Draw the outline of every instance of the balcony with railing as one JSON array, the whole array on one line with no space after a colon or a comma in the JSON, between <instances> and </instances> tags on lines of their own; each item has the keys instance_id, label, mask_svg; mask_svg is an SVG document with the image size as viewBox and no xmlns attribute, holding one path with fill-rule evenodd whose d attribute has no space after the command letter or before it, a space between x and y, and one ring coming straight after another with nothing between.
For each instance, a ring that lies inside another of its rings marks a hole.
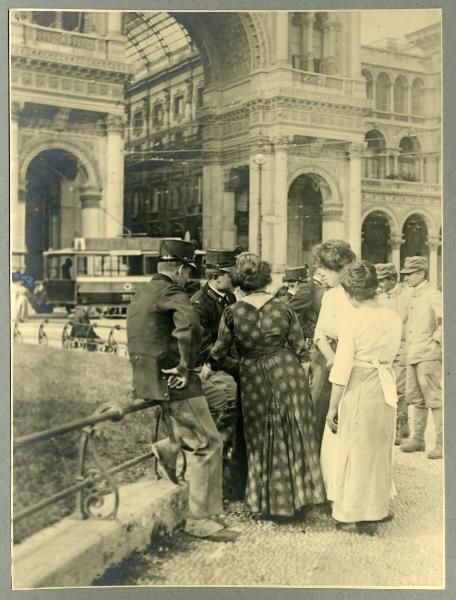
<instances>
[{"instance_id":1,"label":"balcony with railing","mask_svg":"<svg viewBox=\"0 0 456 600\"><path fill-rule=\"evenodd\" d=\"M130 74L131 68L125 61L125 44L123 40L104 37L91 33L82 33L40 26L30 22L13 20L11 24L11 53L13 58L16 56L50 62L69 63L75 66L91 66L98 69L115 70L122 74Z\"/></svg>"}]
</instances>

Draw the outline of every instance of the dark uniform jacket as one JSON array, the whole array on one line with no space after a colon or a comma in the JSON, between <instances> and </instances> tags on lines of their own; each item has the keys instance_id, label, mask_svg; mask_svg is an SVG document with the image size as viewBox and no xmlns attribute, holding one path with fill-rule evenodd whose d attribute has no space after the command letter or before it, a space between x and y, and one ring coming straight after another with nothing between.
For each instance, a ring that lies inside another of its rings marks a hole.
<instances>
[{"instance_id":1,"label":"dark uniform jacket","mask_svg":"<svg viewBox=\"0 0 456 600\"><path fill-rule=\"evenodd\" d=\"M191 297L191 302L199 316L202 332L202 342L200 354L198 360L199 364L204 364L209 355L210 351L217 340L220 321L223 313L226 307L236 302L236 296L231 292L226 292L224 297L217 293L206 283L198 292ZM223 366L224 371L234 368L237 362L235 358L231 357L227 357Z\"/></svg>"},{"instance_id":2,"label":"dark uniform jacket","mask_svg":"<svg viewBox=\"0 0 456 600\"><path fill-rule=\"evenodd\" d=\"M203 395L199 378L193 370L196 366L201 342L201 332L198 317L183 289L165 274L155 274L151 280L137 291L127 311L127 328L128 348L133 370L134 397L138 398L163 401L184 399ZM183 390L168 389L167 378L160 370L177 367L183 371L190 370L189 383Z\"/></svg>"},{"instance_id":3,"label":"dark uniform jacket","mask_svg":"<svg viewBox=\"0 0 456 600\"><path fill-rule=\"evenodd\" d=\"M312 280L310 280L300 285L300 286L294 295L288 294L280 299L290 304L294 309L298 315L303 331L305 338L313 339L315 327L317 322L320 309L322 296L326 288L321 286Z\"/></svg>"}]
</instances>

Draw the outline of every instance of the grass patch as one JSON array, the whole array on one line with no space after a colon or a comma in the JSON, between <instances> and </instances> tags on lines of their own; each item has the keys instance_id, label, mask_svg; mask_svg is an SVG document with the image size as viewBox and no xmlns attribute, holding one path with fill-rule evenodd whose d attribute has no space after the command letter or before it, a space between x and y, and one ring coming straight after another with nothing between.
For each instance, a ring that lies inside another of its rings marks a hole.
<instances>
[{"instance_id":1,"label":"grass patch","mask_svg":"<svg viewBox=\"0 0 456 600\"><path fill-rule=\"evenodd\" d=\"M132 402L129 396L131 385L131 367L127 359L105 354L72 351L32 345L19 344L14 347L13 362L13 427L14 437L43 430L90 415L101 404L112 401L124 406ZM17 512L75 483L80 436L80 432L73 432L14 451L13 460L13 505ZM100 424L97 448L105 466L109 468L150 450L151 436L155 427L155 410L151 409L127 416L121 421L116 423L108 422ZM26 537L72 513L75 508L76 497L72 496L17 523L14 528L14 541L19 542ZM114 476L119 483L132 482L152 472L152 463L148 460Z\"/></svg>"}]
</instances>

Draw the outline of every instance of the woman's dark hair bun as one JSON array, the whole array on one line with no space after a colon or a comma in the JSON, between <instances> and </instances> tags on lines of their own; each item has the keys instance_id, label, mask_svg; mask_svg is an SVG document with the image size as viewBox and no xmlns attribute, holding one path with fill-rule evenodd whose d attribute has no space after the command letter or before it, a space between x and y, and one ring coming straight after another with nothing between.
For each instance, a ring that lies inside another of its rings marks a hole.
<instances>
[{"instance_id":1,"label":"woman's dark hair bun","mask_svg":"<svg viewBox=\"0 0 456 600\"><path fill-rule=\"evenodd\" d=\"M236 266L232 272L232 281L234 286L238 287L244 291L254 291L262 288L269 284L272 280L271 273L272 269L270 264L253 253L243 252L237 258L237 262Z\"/></svg>"},{"instance_id":2,"label":"woman's dark hair bun","mask_svg":"<svg viewBox=\"0 0 456 600\"><path fill-rule=\"evenodd\" d=\"M359 301L370 299L375 296L378 285L377 273L374 265L366 261L358 261L344 267L341 272L340 279L340 283L342 286L351 297Z\"/></svg>"}]
</instances>

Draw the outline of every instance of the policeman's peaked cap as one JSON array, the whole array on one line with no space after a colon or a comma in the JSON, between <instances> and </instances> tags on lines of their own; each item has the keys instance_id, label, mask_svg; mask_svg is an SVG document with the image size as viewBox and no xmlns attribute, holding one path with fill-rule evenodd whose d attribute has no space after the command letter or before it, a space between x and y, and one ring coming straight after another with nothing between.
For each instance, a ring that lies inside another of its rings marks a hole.
<instances>
[{"instance_id":1,"label":"policeman's peaked cap","mask_svg":"<svg viewBox=\"0 0 456 600\"><path fill-rule=\"evenodd\" d=\"M307 279L309 272L308 265L304 265L288 269L285 269L285 274L283 278L283 282L290 282L303 281Z\"/></svg>"},{"instance_id":2,"label":"policeman's peaked cap","mask_svg":"<svg viewBox=\"0 0 456 600\"><path fill-rule=\"evenodd\" d=\"M215 249L207 249L206 254L206 269L215 269L231 271L236 265L236 257L238 253L237 250Z\"/></svg>"},{"instance_id":3,"label":"policeman's peaked cap","mask_svg":"<svg viewBox=\"0 0 456 600\"><path fill-rule=\"evenodd\" d=\"M189 242L177 239L163 239L160 244L159 255L159 262L180 262L185 265L187 265L195 269L197 268L194 262L195 252L195 246Z\"/></svg>"}]
</instances>

